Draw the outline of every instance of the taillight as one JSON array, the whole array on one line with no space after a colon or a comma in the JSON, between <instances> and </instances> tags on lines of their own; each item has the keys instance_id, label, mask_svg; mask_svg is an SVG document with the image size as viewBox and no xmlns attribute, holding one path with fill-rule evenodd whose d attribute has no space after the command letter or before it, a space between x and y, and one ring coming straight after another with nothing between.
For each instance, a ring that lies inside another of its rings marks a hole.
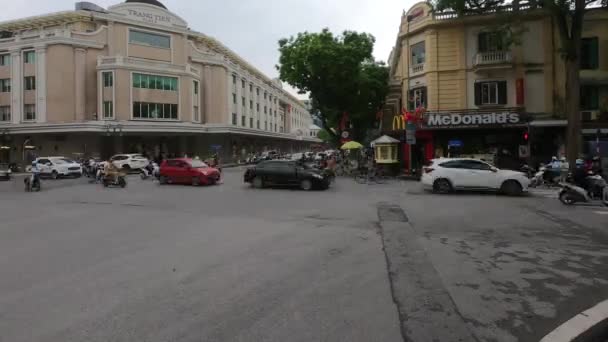
<instances>
[{"instance_id":1,"label":"taillight","mask_svg":"<svg viewBox=\"0 0 608 342\"><path fill-rule=\"evenodd\" d=\"M432 172L433 170L434 172L434 168L426 167L423 169L426 174L427 172L427 174Z\"/></svg>"}]
</instances>

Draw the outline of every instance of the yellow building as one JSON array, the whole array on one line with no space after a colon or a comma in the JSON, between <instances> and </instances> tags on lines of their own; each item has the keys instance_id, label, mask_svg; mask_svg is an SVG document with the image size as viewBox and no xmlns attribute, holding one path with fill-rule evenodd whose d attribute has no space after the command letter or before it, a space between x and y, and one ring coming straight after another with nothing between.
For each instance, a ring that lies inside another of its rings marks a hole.
<instances>
[{"instance_id":1,"label":"yellow building","mask_svg":"<svg viewBox=\"0 0 608 342\"><path fill-rule=\"evenodd\" d=\"M511 25L518 33L516 43L509 44L510 37L497 28L505 16L490 14L459 17L453 12L433 13L427 3L420 2L403 14L398 36L389 60L391 70L390 93L384 113L383 130L404 140L405 134L395 118L404 110L424 109L418 125L416 145L404 146L402 153L408 167L418 167L424 159L442 156L472 156L493 161L508 167L532 156L541 161L563 152L566 121L563 109L563 98L568 95L564 85L563 63L558 54L559 37L551 18L545 11L522 8L521 13ZM581 75L583 83L581 113L584 123L583 133L588 141L595 141L597 129L601 128L604 135L608 133L608 12L592 9L585 16Z\"/></svg>"},{"instance_id":2,"label":"yellow building","mask_svg":"<svg viewBox=\"0 0 608 342\"><path fill-rule=\"evenodd\" d=\"M36 147L36 154L72 156L78 154L107 156L115 152L145 153L152 157L169 154L207 155L218 149L223 160L240 159L250 152L260 152L266 149L297 150L319 141L308 133L312 120L303 103L283 89L280 81L268 77L214 38L190 29L185 21L156 0L128 0L105 9L90 3L77 3L74 10L14 20L0 23L0 144L4 147L0 153L0 161L20 161L25 154L24 145Z\"/></svg>"}]
</instances>

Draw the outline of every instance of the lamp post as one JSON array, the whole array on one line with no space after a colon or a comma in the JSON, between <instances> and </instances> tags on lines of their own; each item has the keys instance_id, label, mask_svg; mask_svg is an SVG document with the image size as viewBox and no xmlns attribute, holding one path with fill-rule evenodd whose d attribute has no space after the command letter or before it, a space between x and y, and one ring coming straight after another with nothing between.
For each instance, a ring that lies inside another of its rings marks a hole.
<instances>
[{"instance_id":1,"label":"lamp post","mask_svg":"<svg viewBox=\"0 0 608 342\"><path fill-rule=\"evenodd\" d=\"M123 125L121 124L107 123L104 126L105 131L107 137L117 137L115 136L122 137L123 135ZM114 139L112 139L112 146L114 146Z\"/></svg>"}]
</instances>

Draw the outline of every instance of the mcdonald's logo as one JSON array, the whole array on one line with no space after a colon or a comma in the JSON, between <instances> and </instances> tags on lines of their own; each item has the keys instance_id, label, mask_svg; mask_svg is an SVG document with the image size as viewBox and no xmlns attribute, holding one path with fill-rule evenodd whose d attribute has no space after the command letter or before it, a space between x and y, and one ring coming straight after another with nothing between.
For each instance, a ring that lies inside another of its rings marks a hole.
<instances>
[{"instance_id":1,"label":"mcdonald's logo","mask_svg":"<svg viewBox=\"0 0 608 342\"><path fill-rule=\"evenodd\" d=\"M406 123L403 115L402 115L399 114L394 116L393 121L392 127L394 131L401 130L405 130L406 126Z\"/></svg>"}]
</instances>

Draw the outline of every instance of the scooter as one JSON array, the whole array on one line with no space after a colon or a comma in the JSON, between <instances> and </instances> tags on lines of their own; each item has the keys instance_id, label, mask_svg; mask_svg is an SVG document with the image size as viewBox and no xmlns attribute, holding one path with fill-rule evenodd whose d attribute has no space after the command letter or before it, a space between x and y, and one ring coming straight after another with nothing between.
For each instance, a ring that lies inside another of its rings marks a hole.
<instances>
[{"instance_id":1,"label":"scooter","mask_svg":"<svg viewBox=\"0 0 608 342\"><path fill-rule=\"evenodd\" d=\"M41 183L39 174L36 172L32 172L29 176L24 179L25 189L26 192L37 192L41 191Z\"/></svg>"},{"instance_id":2,"label":"scooter","mask_svg":"<svg viewBox=\"0 0 608 342\"><path fill-rule=\"evenodd\" d=\"M140 170L140 176L142 180L148 179L151 176L156 177L157 174L159 174L159 167L157 163L153 162L151 163L150 163L145 167Z\"/></svg>"},{"instance_id":3,"label":"scooter","mask_svg":"<svg viewBox=\"0 0 608 342\"><path fill-rule=\"evenodd\" d=\"M125 176L121 174L122 175L112 176L114 175L108 176L104 175L103 178L102 182L104 187L111 187L109 186L125 188L127 184Z\"/></svg>"},{"instance_id":4,"label":"scooter","mask_svg":"<svg viewBox=\"0 0 608 342\"><path fill-rule=\"evenodd\" d=\"M608 206L608 186L605 180L600 175L591 175L586 178L589 190L579 186L569 183L560 183L562 189L559 194L559 200L566 205L571 205L578 202L589 203L596 200L600 200L605 206Z\"/></svg>"}]
</instances>

